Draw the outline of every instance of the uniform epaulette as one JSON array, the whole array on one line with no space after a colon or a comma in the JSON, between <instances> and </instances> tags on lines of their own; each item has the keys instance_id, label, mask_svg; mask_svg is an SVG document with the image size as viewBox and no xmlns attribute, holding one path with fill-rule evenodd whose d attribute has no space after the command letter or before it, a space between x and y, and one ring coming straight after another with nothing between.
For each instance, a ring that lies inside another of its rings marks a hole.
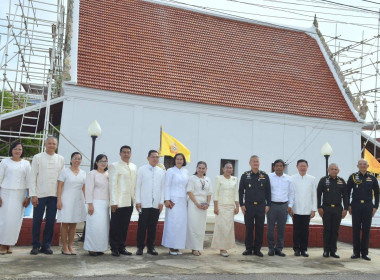
<instances>
[{"instance_id":1,"label":"uniform epaulette","mask_svg":"<svg viewBox=\"0 0 380 280\"><path fill-rule=\"evenodd\" d=\"M261 171L260 169L259 173L264 174L268 174L264 171Z\"/></svg>"},{"instance_id":2,"label":"uniform epaulette","mask_svg":"<svg viewBox=\"0 0 380 280\"><path fill-rule=\"evenodd\" d=\"M247 171L243 173L247 175L250 174L251 172L252 171Z\"/></svg>"}]
</instances>

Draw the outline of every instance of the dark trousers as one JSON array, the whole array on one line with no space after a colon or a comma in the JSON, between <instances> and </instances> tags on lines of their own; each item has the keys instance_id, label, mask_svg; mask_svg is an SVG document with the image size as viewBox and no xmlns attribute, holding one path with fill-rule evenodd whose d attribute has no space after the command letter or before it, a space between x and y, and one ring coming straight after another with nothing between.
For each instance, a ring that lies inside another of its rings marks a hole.
<instances>
[{"instance_id":1,"label":"dark trousers","mask_svg":"<svg viewBox=\"0 0 380 280\"><path fill-rule=\"evenodd\" d=\"M133 211L133 207L132 206L128 207L124 207L118 208L115 212L111 212L110 233L110 242L111 250L121 251L125 249L125 242L127 237L127 233L131 217Z\"/></svg>"},{"instance_id":2,"label":"dark trousers","mask_svg":"<svg viewBox=\"0 0 380 280\"><path fill-rule=\"evenodd\" d=\"M310 215L300 215L294 214L293 219L293 247L294 251L298 250L303 251L307 251L309 235L309 231Z\"/></svg>"},{"instance_id":3,"label":"dark trousers","mask_svg":"<svg viewBox=\"0 0 380 280\"><path fill-rule=\"evenodd\" d=\"M246 228L246 232L245 241L246 250L252 251L260 251L262 246L263 240L263 236L265 216L265 204L254 206L246 206L246 212L244 218ZM253 230L255 230L255 237L253 243Z\"/></svg>"},{"instance_id":4,"label":"dark trousers","mask_svg":"<svg viewBox=\"0 0 380 280\"><path fill-rule=\"evenodd\" d=\"M154 249L154 245L156 234L156 228L158 221L160 213L159 214L159 209L153 208L143 208L142 207L141 212L139 215L138 225L137 238L137 247L141 249L144 249L145 245L146 234L147 232L147 246L148 250Z\"/></svg>"},{"instance_id":5,"label":"dark trousers","mask_svg":"<svg viewBox=\"0 0 380 280\"><path fill-rule=\"evenodd\" d=\"M287 203L281 204L276 204L272 203L269 211L267 215L267 234L268 248L271 249L282 250L284 246L284 241L285 227L287 219L287 207L288 207ZM277 241L275 245L274 236L275 226L277 223Z\"/></svg>"},{"instance_id":6,"label":"dark trousers","mask_svg":"<svg viewBox=\"0 0 380 280\"><path fill-rule=\"evenodd\" d=\"M370 231L372 219L373 204L370 202L361 204L360 202L352 201L351 205L352 209L352 219L353 241L353 253L359 255L360 253L363 255L368 255L369 241L370 235ZM362 237L360 241L360 231L362 231Z\"/></svg>"},{"instance_id":7,"label":"dark trousers","mask_svg":"<svg viewBox=\"0 0 380 280\"><path fill-rule=\"evenodd\" d=\"M40 248L41 246L46 249L50 248L54 232L54 227L56 218L57 208L56 209L57 201L57 197L48 196L50 197L38 198L38 205L34 208L33 213L32 238L32 244L33 248ZM43 234L43 241L41 245L40 240L41 225L45 211L46 209L45 222L45 226Z\"/></svg>"},{"instance_id":8,"label":"dark trousers","mask_svg":"<svg viewBox=\"0 0 380 280\"><path fill-rule=\"evenodd\" d=\"M323 205L323 227L324 225L323 231L324 251L335 253L337 250L337 244L339 232L340 222L341 224L342 213L343 209L342 206L330 207L332 206Z\"/></svg>"}]
</instances>

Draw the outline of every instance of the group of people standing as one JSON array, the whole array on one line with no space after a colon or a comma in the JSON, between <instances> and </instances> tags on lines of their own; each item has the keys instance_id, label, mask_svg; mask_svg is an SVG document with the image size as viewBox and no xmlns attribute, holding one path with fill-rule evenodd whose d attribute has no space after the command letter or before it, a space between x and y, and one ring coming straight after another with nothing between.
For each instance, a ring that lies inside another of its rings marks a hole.
<instances>
[{"instance_id":1,"label":"group of people standing","mask_svg":"<svg viewBox=\"0 0 380 280\"><path fill-rule=\"evenodd\" d=\"M166 207L162 245L168 248L171 255L181 255L184 248L190 249L195 256L200 256L203 249L206 227L207 210L213 196L215 219L215 225L211 248L220 250L220 256L228 257L228 250L235 247L234 218L241 208L246 228L245 247L244 255L263 256L262 249L265 215L267 219L268 256L283 256L285 224L289 213L293 220L293 248L295 256L309 257L307 252L310 221L318 211L323 220L324 257L340 258L336 251L340 223L347 213L352 213L354 250L353 259L361 257L369 261L368 251L371 220L379 206L379 186L376 178L367 172L368 164L363 158L358 163L359 172L351 174L347 186L343 179L338 177L339 169L335 163L328 166L329 175L321 178L318 185L314 176L307 174L308 162L302 159L297 162L298 174L291 176L284 174L285 162L280 159L273 163L274 172L269 174L259 170L260 161L258 156L251 156L249 163L252 169L243 173L239 183L237 177L233 176L233 165L227 161L223 167L223 174L216 177L213 185L207 175L207 162L198 161L194 175L187 173L185 156L179 152L173 159L173 167L166 171L159 166L159 153L155 150L149 150L147 158L147 164L138 168L130 160L133 150L128 146L121 146L120 151L120 161L108 165L108 157L104 154L97 155L92 171L87 173L80 169L82 156L78 151L71 154L70 167L64 169L64 158L55 153L58 145L56 137L48 137L45 143L46 151L35 155L31 165L23 157L23 145L19 142L12 143L8 157L0 163L0 254L12 253L12 247L17 241L23 218L23 210L31 201L34 207L32 235L33 239L31 254L35 255L39 253L52 254L51 245L56 217L61 226L62 255L76 255L73 245L77 223L86 221L84 247L91 257L101 255L110 247L113 256L132 255L125 246L129 225L134 206L139 212L136 255L142 255L146 244L148 254L159 255L155 249L156 229L161 211ZM45 213L45 222L42 243L40 239L41 225ZM274 240L274 232L277 225L277 240Z\"/></svg>"}]
</instances>

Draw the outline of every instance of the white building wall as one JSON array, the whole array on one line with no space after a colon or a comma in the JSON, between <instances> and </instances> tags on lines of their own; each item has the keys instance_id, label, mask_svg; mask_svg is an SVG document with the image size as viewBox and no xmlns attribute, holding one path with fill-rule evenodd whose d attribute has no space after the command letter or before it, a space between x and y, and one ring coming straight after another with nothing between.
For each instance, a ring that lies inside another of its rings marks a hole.
<instances>
[{"instance_id":1,"label":"white building wall","mask_svg":"<svg viewBox=\"0 0 380 280\"><path fill-rule=\"evenodd\" d=\"M192 151L191 162L187 167L192 174L195 170L196 162L202 159L208 163L208 175L212 178L219 174L220 159L233 159L238 161L237 169L238 177L243 172L250 169L248 163L250 155L255 154L260 156L262 170L270 172L271 163L279 158L290 162L288 169L289 174L296 173L296 160L302 158L309 161L309 173L319 178L325 174L325 160L320 151L323 144L328 141L335 151L329 161L338 163L341 170L341 176L345 178L356 169L356 162L360 156L361 124L357 123L273 113L239 109L185 102L91 89L65 84L64 91L67 98L64 102L61 125L61 132L82 152L89 158L91 154L91 139L87 133L88 126L96 118L102 129L102 134L96 142L95 154L104 153L108 155L110 162L117 161L120 146L127 144L132 147L132 161L139 166L147 163L146 158L148 150L159 148L160 124L164 130L185 144ZM60 136L59 153L63 155L68 163L70 155L76 149ZM89 169L89 160L83 159L84 169Z\"/></svg>"}]
</instances>

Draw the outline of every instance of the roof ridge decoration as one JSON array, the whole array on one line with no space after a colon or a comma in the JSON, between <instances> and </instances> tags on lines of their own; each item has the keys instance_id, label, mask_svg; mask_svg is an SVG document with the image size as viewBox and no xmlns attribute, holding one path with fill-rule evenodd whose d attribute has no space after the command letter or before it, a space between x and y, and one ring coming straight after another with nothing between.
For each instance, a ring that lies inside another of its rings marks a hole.
<instances>
[{"instance_id":1,"label":"roof ridge decoration","mask_svg":"<svg viewBox=\"0 0 380 280\"><path fill-rule=\"evenodd\" d=\"M359 96L355 97L353 96L351 91L347 83L340 67L324 38L323 34L320 31L318 27L318 22L316 14L315 13L313 24L315 27L316 32L322 44L332 63L339 79L343 86L345 93L348 97L350 102L352 103L353 107L357 112L362 120L365 120L366 116L366 114L368 111L367 101L365 98L361 101Z\"/></svg>"}]
</instances>

